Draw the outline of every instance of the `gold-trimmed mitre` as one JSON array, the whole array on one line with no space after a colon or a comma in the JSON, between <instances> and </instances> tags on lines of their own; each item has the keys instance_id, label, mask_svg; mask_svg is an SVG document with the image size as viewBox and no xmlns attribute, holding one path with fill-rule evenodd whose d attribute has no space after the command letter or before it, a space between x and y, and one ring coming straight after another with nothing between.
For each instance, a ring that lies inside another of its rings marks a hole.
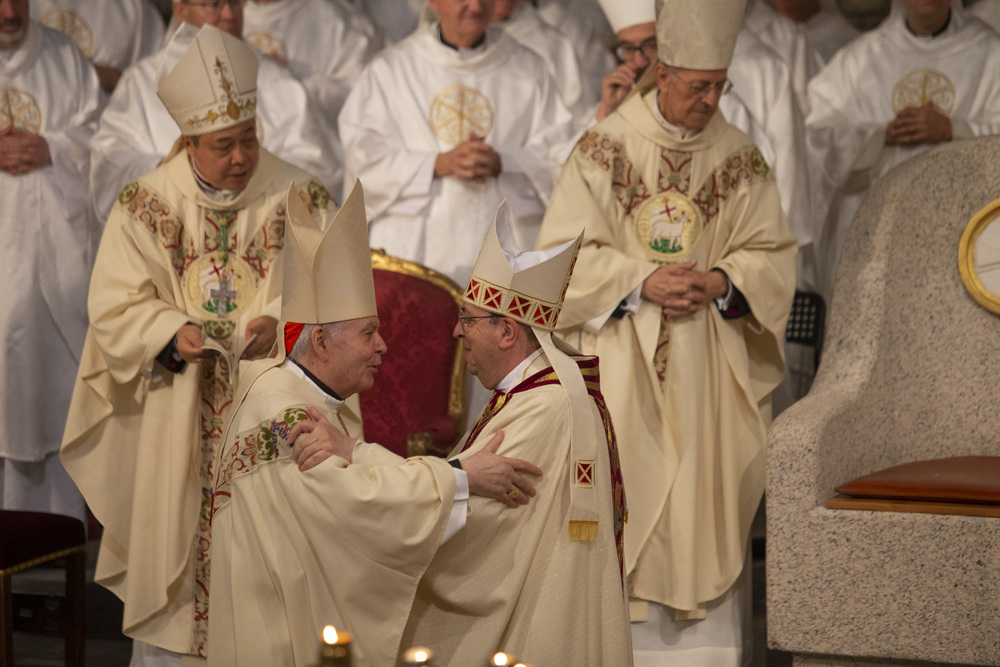
<instances>
[{"instance_id":1,"label":"gold-trimmed mitre","mask_svg":"<svg viewBox=\"0 0 1000 667\"><path fill-rule=\"evenodd\" d=\"M618 33L623 30L634 26L656 22L654 0L599 0L600 5L614 32Z\"/></svg>"},{"instance_id":2,"label":"gold-trimmed mitre","mask_svg":"<svg viewBox=\"0 0 1000 667\"><path fill-rule=\"evenodd\" d=\"M377 315L363 188L358 180L349 196L337 212L317 211L318 217L311 213L293 183L289 188L286 203L287 213L283 254L282 321L304 324L323 324Z\"/></svg>"},{"instance_id":3,"label":"gold-trimmed mitre","mask_svg":"<svg viewBox=\"0 0 1000 667\"><path fill-rule=\"evenodd\" d=\"M555 329L582 238L582 232L578 239L549 250L521 252L512 232L512 214L506 200L500 204L492 224L487 234L463 297L465 301L479 308L512 318L533 328L551 332Z\"/></svg>"},{"instance_id":4,"label":"gold-trimmed mitre","mask_svg":"<svg viewBox=\"0 0 1000 667\"><path fill-rule=\"evenodd\" d=\"M661 0L657 0L657 39L659 60L665 64L683 69L704 70L720 70L729 68L746 8L746 0Z\"/></svg>"},{"instance_id":5,"label":"gold-trimmed mitre","mask_svg":"<svg viewBox=\"0 0 1000 667\"><path fill-rule=\"evenodd\" d=\"M158 85L157 94L185 136L197 136L220 130L256 117L258 60L252 49L241 40L213 26L205 25L199 31L194 40L174 67Z\"/></svg>"}]
</instances>

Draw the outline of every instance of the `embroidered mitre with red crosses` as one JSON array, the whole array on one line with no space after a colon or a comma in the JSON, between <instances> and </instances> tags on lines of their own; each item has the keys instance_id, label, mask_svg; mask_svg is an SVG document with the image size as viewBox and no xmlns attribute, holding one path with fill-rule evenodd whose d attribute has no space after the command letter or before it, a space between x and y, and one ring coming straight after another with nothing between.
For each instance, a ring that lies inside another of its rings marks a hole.
<instances>
[{"instance_id":1,"label":"embroidered mitre with red crosses","mask_svg":"<svg viewBox=\"0 0 1000 667\"><path fill-rule=\"evenodd\" d=\"M500 206L485 239L464 295L465 302L484 310L510 317L531 327L549 332L555 329L579 250L582 237L552 249L543 251L521 252L512 233L512 213L505 199Z\"/></svg>"},{"instance_id":2,"label":"embroidered mitre with red crosses","mask_svg":"<svg viewBox=\"0 0 1000 667\"><path fill-rule=\"evenodd\" d=\"M596 432L587 420L592 401L580 370L572 355L580 355L572 347L552 336L569 284L583 235L582 229L577 239L545 251L521 251L513 234L513 215L505 200L500 206L485 239L463 298L466 302L483 310L514 319L531 327L547 359L569 399L571 416L570 453L572 462L568 530L572 540L595 540L597 533L599 507L598 494L609 492L598 488L595 463L600 447L607 447L604 431Z\"/></svg>"}]
</instances>

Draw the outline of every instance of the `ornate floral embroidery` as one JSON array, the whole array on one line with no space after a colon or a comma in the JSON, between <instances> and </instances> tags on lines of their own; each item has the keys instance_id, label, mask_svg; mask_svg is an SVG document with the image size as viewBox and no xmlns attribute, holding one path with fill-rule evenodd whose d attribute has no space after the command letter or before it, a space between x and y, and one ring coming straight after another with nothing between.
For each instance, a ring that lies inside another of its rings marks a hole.
<instances>
[{"instance_id":1,"label":"ornate floral embroidery","mask_svg":"<svg viewBox=\"0 0 1000 667\"><path fill-rule=\"evenodd\" d=\"M718 214L719 204L732 196L740 189L759 182L771 179L771 170L759 150L755 147L750 146L741 149L730 155L711 175L692 199L704 213L706 226L712 223Z\"/></svg>"},{"instance_id":2,"label":"ornate floral embroidery","mask_svg":"<svg viewBox=\"0 0 1000 667\"><path fill-rule=\"evenodd\" d=\"M157 194L138 183L132 183L125 188L119 196L120 204L131 218L146 227L158 240L170 257L171 263L178 276L183 277L186 271L198 256L193 240L180 219Z\"/></svg>"},{"instance_id":3,"label":"ornate floral embroidery","mask_svg":"<svg viewBox=\"0 0 1000 667\"><path fill-rule=\"evenodd\" d=\"M332 199L325 187L316 181L310 181L307 187L307 191L309 196L310 211L317 209L326 210L329 206Z\"/></svg>"},{"instance_id":4,"label":"ornate floral embroidery","mask_svg":"<svg viewBox=\"0 0 1000 667\"><path fill-rule=\"evenodd\" d=\"M251 241L243 255L243 260L247 262L259 278L265 278L272 264L283 247L286 219L286 212L285 205L282 201L267 217L258 232Z\"/></svg>"}]
</instances>

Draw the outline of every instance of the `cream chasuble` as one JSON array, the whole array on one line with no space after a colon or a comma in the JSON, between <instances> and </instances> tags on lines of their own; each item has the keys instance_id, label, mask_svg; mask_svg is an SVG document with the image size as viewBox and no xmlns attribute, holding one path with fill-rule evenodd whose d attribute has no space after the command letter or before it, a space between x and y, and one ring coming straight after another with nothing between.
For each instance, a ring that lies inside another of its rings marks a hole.
<instances>
[{"instance_id":1,"label":"cream chasuble","mask_svg":"<svg viewBox=\"0 0 1000 667\"><path fill-rule=\"evenodd\" d=\"M798 103L803 114L808 113L807 84L833 57L838 51L860 34L842 15L823 9L804 22L798 23L781 15L763 0L750 0L744 22L745 29L753 33L760 41L779 55L788 67Z\"/></svg>"},{"instance_id":2,"label":"cream chasuble","mask_svg":"<svg viewBox=\"0 0 1000 667\"><path fill-rule=\"evenodd\" d=\"M360 421L355 410L344 407L336 414L325 405L315 386L280 365L281 359L252 363L243 382L224 448L219 451L212 529L212 620L209 647L209 665L250 667L313 666L319 654L319 632L326 623L353 634L353 664L357 667L392 667L400 648L400 639L419 580L442 539L455 494L453 469L441 459L403 459L374 444L360 443L355 450L353 466L335 456L303 474L293 462L287 438L295 422L308 417L308 406L317 406L334 426L344 421L351 435L360 437Z\"/></svg>"},{"instance_id":3,"label":"cream chasuble","mask_svg":"<svg viewBox=\"0 0 1000 667\"><path fill-rule=\"evenodd\" d=\"M178 127L156 94L158 81L172 69L193 41L198 29L183 23L163 49L124 71L102 117L92 145L91 198L99 219L106 219L122 189L130 182L151 171L167 157L180 135ZM330 192L339 193L342 173L340 151L331 121L321 120L312 108L306 89L287 69L258 53L260 60L258 73L257 126L260 144L279 158L317 175Z\"/></svg>"},{"instance_id":4,"label":"cream chasuble","mask_svg":"<svg viewBox=\"0 0 1000 667\"><path fill-rule=\"evenodd\" d=\"M347 95L364 68L383 46L383 35L364 14L344 3L327 0L280 0L264 3L251 0L244 5L244 38L265 54L285 65L303 84L324 116L336 118Z\"/></svg>"},{"instance_id":5,"label":"cream chasuble","mask_svg":"<svg viewBox=\"0 0 1000 667\"><path fill-rule=\"evenodd\" d=\"M552 175L568 153L572 139L572 119L542 61L495 26L489 29L483 46L458 52L440 42L437 25L432 23L378 56L349 96L339 120L345 153L346 183L359 178L365 184L371 246L436 269L460 284L465 284L498 204L506 197L518 219L516 232L526 248L532 246L552 185ZM480 183L433 175L435 157L467 140L471 132L483 137L501 156L503 172Z\"/></svg>"},{"instance_id":6,"label":"cream chasuble","mask_svg":"<svg viewBox=\"0 0 1000 667\"><path fill-rule=\"evenodd\" d=\"M201 324L204 338L226 350L240 350L248 321L262 315L279 316L281 277L277 263L283 243L288 182L310 194L312 207L329 206L328 193L309 175L261 150L259 164L246 188L230 203L216 204L201 193L184 152L123 190L105 228L92 277L88 307L91 320L60 457L105 529L95 579L125 601L124 634L177 653L204 654L207 626L209 523L212 482L211 465L233 395L227 366L218 354L173 374L153 362L184 323Z\"/></svg>"},{"instance_id":7,"label":"cream chasuble","mask_svg":"<svg viewBox=\"0 0 1000 667\"><path fill-rule=\"evenodd\" d=\"M4 202L0 217L7 238L0 248L0 270L5 286L0 305L4 343L0 350L0 360L4 381L0 404L0 422L6 427L0 446L0 458L36 462L57 451L87 324L84 302L98 234L88 211L86 181L90 142L104 101L93 69L64 35L30 22L23 45L13 51L0 51L0 130L11 127L44 137L52 158L52 165L19 176L0 171L0 190Z\"/></svg>"},{"instance_id":8,"label":"cream chasuble","mask_svg":"<svg viewBox=\"0 0 1000 667\"><path fill-rule=\"evenodd\" d=\"M631 666L631 643L621 570L621 532L625 509L613 431L602 399L596 359L578 360L592 398L588 427L606 435L609 445L594 462L571 461L570 453L571 420L568 396L542 354L523 370L523 382L506 394L496 394L480 416L478 423L456 449L460 459L481 450L500 428L505 434L497 454L528 460L544 470L542 478L532 480L538 492L527 506L515 509L480 498L470 498L467 526L439 549L419 586L402 644L431 646L439 665L486 665L494 652L502 650L527 663L542 665ZM599 521L595 541L571 541L568 529L571 485L592 485L599 493Z\"/></svg>"},{"instance_id":9,"label":"cream chasuble","mask_svg":"<svg viewBox=\"0 0 1000 667\"><path fill-rule=\"evenodd\" d=\"M942 34L932 38L914 36L906 27L903 11L897 8L875 31L864 34L842 50L808 86L811 111L806 120L816 220L825 222L821 232L821 283L827 298L832 294L837 261L850 223L871 183L899 164L932 148L933 144L885 146L885 129L902 109L933 102L938 111L950 118L955 140L1000 132L1000 36L976 20L969 20L953 2L950 23Z\"/></svg>"},{"instance_id":10,"label":"cream chasuble","mask_svg":"<svg viewBox=\"0 0 1000 667\"><path fill-rule=\"evenodd\" d=\"M742 569L749 527L763 491L769 393L783 376L782 340L794 287L795 240L788 229L770 168L747 137L716 114L704 131L685 139L673 139L654 119L655 92L634 96L582 138L563 170L540 234L539 247L551 247L575 237L581 223L587 229L560 320L570 340L601 359L608 406L618 435L630 512L625 535L625 560L631 596L683 610L697 610L729 589ZM746 298L753 314L726 321L712 304L692 316L663 322L660 309L647 300L621 320L607 317L659 265L696 260L698 270L722 269ZM606 321L596 334L582 326L597 317ZM658 344L666 347L659 368L653 366Z\"/></svg>"},{"instance_id":11,"label":"cream chasuble","mask_svg":"<svg viewBox=\"0 0 1000 667\"><path fill-rule=\"evenodd\" d=\"M30 0L30 17L49 27L63 32L69 36L88 60L97 65L122 70L161 49L165 31L163 20L153 5L147 0Z\"/></svg>"}]
</instances>

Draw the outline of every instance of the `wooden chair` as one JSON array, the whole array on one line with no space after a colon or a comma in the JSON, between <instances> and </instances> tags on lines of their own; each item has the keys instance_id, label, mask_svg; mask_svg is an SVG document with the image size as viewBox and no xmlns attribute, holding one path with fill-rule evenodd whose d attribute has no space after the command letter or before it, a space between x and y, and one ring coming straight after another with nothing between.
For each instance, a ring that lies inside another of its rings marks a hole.
<instances>
[{"instance_id":1,"label":"wooden chair","mask_svg":"<svg viewBox=\"0 0 1000 667\"><path fill-rule=\"evenodd\" d=\"M458 285L442 274L413 262L389 256L383 250L372 250L371 254L381 333L388 347L373 388L360 394L360 399L366 440L379 443L402 456L430 454L443 456L449 452L461 435L465 417L464 393L465 364L462 346L452 337L462 293Z\"/></svg>"},{"instance_id":2,"label":"wooden chair","mask_svg":"<svg viewBox=\"0 0 1000 667\"><path fill-rule=\"evenodd\" d=\"M85 593L86 539L84 523L68 516L36 512L0 510L0 618L0 667L13 667L13 598L11 583L13 574L56 559L66 558L66 600L63 610L63 624L65 635L65 666L81 667L84 663L85 623L84 598Z\"/></svg>"}]
</instances>

